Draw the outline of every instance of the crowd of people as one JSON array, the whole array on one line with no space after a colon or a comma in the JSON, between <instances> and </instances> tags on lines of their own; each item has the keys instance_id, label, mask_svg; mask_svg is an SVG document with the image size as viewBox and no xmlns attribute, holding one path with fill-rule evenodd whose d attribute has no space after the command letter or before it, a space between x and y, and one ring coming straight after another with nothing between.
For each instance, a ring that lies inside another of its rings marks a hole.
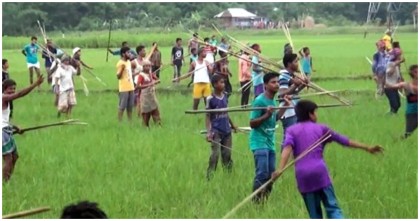
<instances>
[{"instance_id":1,"label":"crowd of people","mask_svg":"<svg viewBox=\"0 0 420 221\"><path fill-rule=\"evenodd\" d=\"M283 69L278 72L267 71L261 59L262 47L256 43L249 46L250 50L242 50L238 55L238 76L241 87L241 108L252 107L249 120L251 131L249 137L249 145L254 157L255 167L255 176L253 182L253 192L263 188L252 200L256 203L264 203L272 190L272 183L280 176L291 154L295 159L304 154L312 155L296 162L296 176L299 189L311 218L322 218L321 200L327 210L327 218L342 218L343 214L337 202L322 153L327 142L334 141L346 146L362 149L373 154L380 153L384 150L378 145L371 146L354 141L317 122L316 110L318 106L313 101L300 100L296 97L309 83L314 71L309 47L304 47L295 54L289 44L285 44L282 62ZM16 83L10 78L8 61L3 58L3 97L2 101L3 113L3 180L9 180L18 158L17 150L13 135L20 132L19 127L10 124L13 108L12 102L25 96L42 83L45 77L40 74L40 64L37 57L38 50L42 50L48 82L52 87L59 118L63 113L70 119L72 110L77 103L73 77L81 75L81 68L94 69L81 60L81 49L77 47L73 49L71 56L53 46L52 40L48 40L46 46L41 46L33 36L30 44L26 45L22 51L26 58L30 79L30 86L16 92ZM227 108L232 90L230 79L233 75L230 70L228 56L232 55L232 47L224 37L219 43L214 35L201 41L195 32L188 42L188 53L184 52L181 38L176 38L171 53L171 65L173 69L173 83L178 85L181 80L191 78L188 88L192 84L193 109L197 111L201 98L207 111ZM112 54L121 57L116 66L116 77L118 81L119 98L118 105L118 120L122 122L125 111L129 121L133 119L132 114L136 108L137 117L142 118L144 126L149 127L151 117L156 124L161 125L160 111L155 86L160 83L160 72L164 66L157 42L152 43L151 51L147 54L145 45L139 45L133 51L125 41L119 50L106 49ZM398 90L405 90L407 101L405 138L409 136L417 127L417 65L411 65L410 70L411 82L403 82L400 72L400 64L404 62L399 44L390 40L392 47L388 47L387 38L376 43L378 51L374 56L372 68L378 87L378 94L385 93L389 100L392 113L396 113L400 106ZM211 143L211 152L206 178L211 181L221 154L223 167L227 172L233 169L232 151L232 133L238 129L229 116L228 112L208 112L205 125L207 129L206 140ZM277 121L281 121L283 129L283 141L281 147L281 157L278 171L275 165L276 160L275 133ZM189 58L188 74L181 75L186 56ZM309 147L322 138L326 138L311 153L307 152ZM253 101L249 104L252 87L254 96ZM33 71L37 73L38 79L33 81ZM73 209L69 209L64 212L70 214ZM276 111L274 107L284 107ZM301 71L303 75L295 75Z\"/></svg>"}]
</instances>

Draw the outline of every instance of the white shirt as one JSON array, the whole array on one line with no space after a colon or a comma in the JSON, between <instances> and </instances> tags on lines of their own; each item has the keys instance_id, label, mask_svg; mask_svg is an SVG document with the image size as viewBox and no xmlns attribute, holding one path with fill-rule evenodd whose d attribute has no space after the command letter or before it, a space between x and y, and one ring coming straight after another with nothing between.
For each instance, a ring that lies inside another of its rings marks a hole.
<instances>
[{"instance_id":1,"label":"white shirt","mask_svg":"<svg viewBox=\"0 0 420 221\"><path fill-rule=\"evenodd\" d=\"M214 54L212 53L207 53L206 57L203 59L209 62L211 64L213 64L215 62L214 59Z\"/></svg>"},{"instance_id":2,"label":"white shirt","mask_svg":"<svg viewBox=\"0 0 420 221\"><path fill-rule=\"evenodd\" d=\"M52 86L56 85L60 85L60 80L56 81L55 76L54 78L56 71L57 73L58 67L52 74L53 78L52 76L52 80L51 84ZM50 70L54 69L55 67L56 66L62 63L60 61L58 58L54 60L50 68Z\"/></svg>"},{"instance_id":3,"label":"white shirt","mask_svg":"<svg viewBox=\"0 0 420 221\"><path fill-rule=\"evenodd\" d=\"M7 108L2 110L2 128L9 126L10 114L10 105L9 103L7 104L8 106Z\"/></svg>"},{"instance_id":4,"label":"white shirt","mask_svg":"<svg viewBox=\"0 0 420 221\"><path fill-rule=\"evenodd\" d=\"M72 76L75 75L76 75L77 71L70 65L60 65L56 72L55 72L54 76L56 79L57 77L60 82L60 93L74 88Z\"/></svg>"},{"instance_id":5,"label":"white shirt","mask_svg":"<svg viewBox=\"0 0 420 221\"><path fill-rule=\"evenodd\" d=\"M194 78L194 83L210 83L210 80L208 70L206 66L207 65L205 60L203 60L201 64L197 63L200 62L197 60L196 62L195 60Z\"/></svg>"}]
</instances>

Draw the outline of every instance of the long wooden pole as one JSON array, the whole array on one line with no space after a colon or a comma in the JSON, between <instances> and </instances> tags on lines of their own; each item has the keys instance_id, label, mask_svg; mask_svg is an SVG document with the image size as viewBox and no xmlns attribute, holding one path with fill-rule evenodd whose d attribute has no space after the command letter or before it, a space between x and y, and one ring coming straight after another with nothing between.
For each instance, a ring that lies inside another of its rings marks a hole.
<instances>
[{"instance_id":1,"label":"long wooden pole","mask_svg":"<svg viewBox=\"0 0 420 221\"><path fill-rule=\"evenodd\" d=\"M266 107L253 107L251 108L233 108L235 109L229 108L212 109L206 110L189 110L185 111L185 114L192 114L211 113L231 112L246 112L258 110L265 110L268 108ZM338 104L326 104L324 105L317 105L318 108L339 107L344 106L346 105ZM273 107L272 106L273 110L287 109L292 109L295 107L291 106L284 106L280 107Z\"/></svg>"},{"instance_id":2,"label":"long wooden pole","mask_svg":"<svg viewBox=\"0 0 420 221\"><path fill-rule=\"evenodd\" d=\"M112 23L112 19L110 19L109 22L110 23L109 26L109 31L108 42L107 49L106 62L108 62L109 50L110 46L111 34Z\"/></svg>"},{"instance_id":3,"label":"long wooden pole","mask_svg":"<svg viewBox=\"0 0 420 221\"><path fill-rule=\"evenodd\" d=\"M21 132L25 132L33 130L41 129L49 127L57 126L72 125L87 125L87 123L78 121L79 120L66 120L61 122L48 124L31 127L25 128L20 130ZM13 131L13 134L16 134L17 132L18 131Z\"/></svg>"},{"instance_id":4,"label":"long wooden pole","mask_svg":"<svg viewBox=\"0 0 420 221\"><path fill-rule=\"evenodd\" d=\"M321 144L331 137L331 135L328 131L327 133L323 135L323 136L310 146L307 149L307 150L302 153L292 161L288 164L281 170L279 172L280 174L284 173L284 171L293 165L298 161L304 157L309 153L316 148ZM236 211L255 196L260 192L265 189L268 185L274 182L274 180L270 178L270 180L265 183L256 190L253 193L246 197L243 201L238 204L221 219L226 219L233 215Z\"/></svg>"},{"instance_id":5,"label":"long wooden pole","mask_svg":"<svg viewBox=\"0 0 420 221\"><path fill-rule=\"evenodd\" d=\"M23 217L32 215L48 211L52 208L49 207L43 207L39 208L23 211L15 213L2 216L2 219L10 219Z\"/></svg>"}]
</instances>

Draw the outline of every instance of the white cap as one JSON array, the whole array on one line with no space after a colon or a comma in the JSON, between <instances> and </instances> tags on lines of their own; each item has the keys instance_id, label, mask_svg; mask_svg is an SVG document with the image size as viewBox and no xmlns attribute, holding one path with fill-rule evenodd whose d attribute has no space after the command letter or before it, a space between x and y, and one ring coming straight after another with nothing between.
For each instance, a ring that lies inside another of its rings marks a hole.
<instances>
[{"instance_id":1,"label":"white cap","mask_svg":"<svg viewBox=\"0 0 420 221\"><path fill-rule=\"evenodd\" d=\"M73 49L73 55L72 53L73 57L77 52L81 50L79 47L77 47Z\"/></svg>"}]
</instances>

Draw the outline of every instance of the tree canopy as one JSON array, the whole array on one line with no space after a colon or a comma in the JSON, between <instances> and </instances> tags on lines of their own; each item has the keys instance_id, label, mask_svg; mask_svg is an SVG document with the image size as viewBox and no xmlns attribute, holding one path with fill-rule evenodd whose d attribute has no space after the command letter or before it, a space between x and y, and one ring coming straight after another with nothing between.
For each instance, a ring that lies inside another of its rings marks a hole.
<instances>
[{"instance_id":1,"label":"tree canopy","mask_svg":"<svg viewBox=\"0 0 420 221\"><path fill-rule=\"evenodd\" d=\"M208 26L214 22L213 16L228 8L238 7L243 8L262 17L265 17L274 21L287 21L298 20L303 14L312 16L317 23L321 22L327 25L353 25L365 23L368 11L369 3L311 3L271 2L267 3L241 2L215 2L203 3L185 2L163 3L105 3L58 3L48 2L32 3L27 2L23 3L3 3L3 35L28 35L37 29L37 19L45 24L47 31L79 31L107 29L110 19L115 26L122 29L134 27L161 27L166 28L175 26L181 23L186 26L193 28L200 26ZM400 24L411 22L413 10L417 7L417 3L402 3L401 8L395 15ZM386 21L386 8L384 4L380 9L376 17L382 21Z\"/></svg>"}]
</instances>

